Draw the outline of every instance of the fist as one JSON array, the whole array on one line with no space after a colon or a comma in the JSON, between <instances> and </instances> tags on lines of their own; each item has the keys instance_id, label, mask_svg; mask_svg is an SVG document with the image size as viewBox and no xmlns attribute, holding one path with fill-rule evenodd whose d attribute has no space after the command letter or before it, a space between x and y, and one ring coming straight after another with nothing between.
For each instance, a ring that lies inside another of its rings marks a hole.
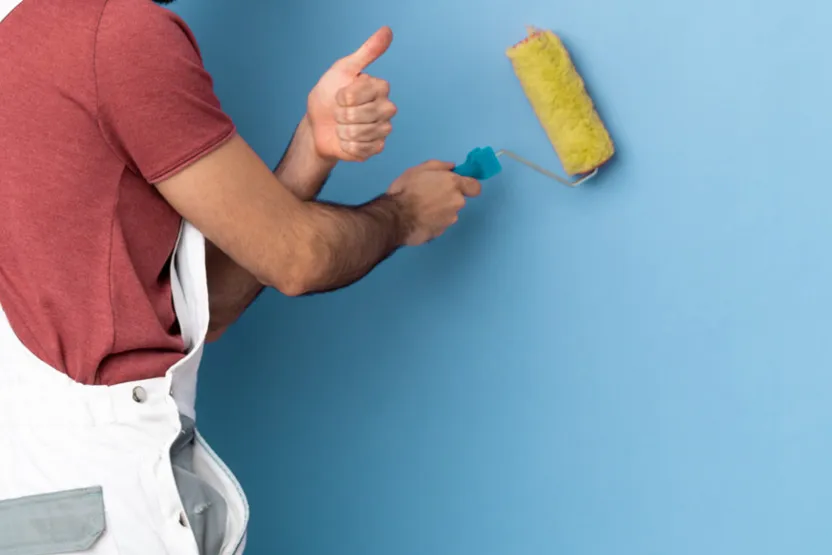
<instances>
[{"instance_id":1,"label":"fist","mask_svg":"<svg viewBox=\"0 0 832 555\"><path fill-rule=\"evenodd\" d=\"M364 73L367 67L384 54L391 44L393 36L390 28L384 27L371 36L356 52L336 62L321 78L309 95L307 105L307 114L318 155L328 159L348 161L364 161L382 151L386 140L392 130L391 120L397 112L396 106L389 99L390 88L387 82Z\"/></svg>"},{"instance_id":2,"label":"fist","mask_svg":"<svg viewBox=\"0 0 832 555\"><path fill-rule=\"evenodd\" d=\"M412 246L420 245L438 237L449 227L458 221L458 214L465 207L467 197L477 197L481 191L481 185L477 180L455 174L451 170L456 166L452 163L437 161L430 161L408 170L389 187L388 194L396 198L404 209L409 225L405 245Z\"/></svg>"}]
</instances>

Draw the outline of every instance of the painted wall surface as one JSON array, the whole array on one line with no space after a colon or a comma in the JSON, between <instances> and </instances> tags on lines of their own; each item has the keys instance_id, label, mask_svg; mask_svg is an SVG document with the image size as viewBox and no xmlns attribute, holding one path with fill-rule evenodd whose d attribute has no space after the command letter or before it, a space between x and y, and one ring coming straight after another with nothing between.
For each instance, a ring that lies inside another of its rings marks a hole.
<instances>
[{"instance_id":1,"label":"painted wall surface","mask_svg":"<svg viewBox=\"0 0 832 555\"><path fill-rule=\"evenodd\" d=\"M832 125L832 4L818 0L701 0L697 2L586 0L461 1L183 0L176 8L194 28L221 99L247 139L270 165L276 162L304 108L306 94L323 70L385 23L395 30L394 46L371 72L390 81L400 112L386 153L368 163L340 167L324 194L327 199L358 203L380 193L404 168L434 157L460 161L475 146L508 147L559 170L557 159L514 78L503 50L524 35L526 23L553 29L564 36L618 146L617 159L591 187L571 191L510 162L448 234L428 247L403 251L359 284L336 294L293 300L268 292L221 342L208 349L201 384L201 428L246 486L252 507L250 553L308 555L827 555L832 552L832 247L832 181L827 173Z\"/></svg>"}]
</instances>

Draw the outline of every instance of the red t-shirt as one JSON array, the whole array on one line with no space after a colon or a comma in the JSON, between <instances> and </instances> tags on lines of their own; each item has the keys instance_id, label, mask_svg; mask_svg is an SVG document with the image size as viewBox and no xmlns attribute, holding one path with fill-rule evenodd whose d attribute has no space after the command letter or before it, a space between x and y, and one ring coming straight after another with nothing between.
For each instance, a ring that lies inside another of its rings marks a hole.
<instances>
[{"instance_id":1,"label":"red t-shirt","mask_svg":"<svg viewBox=\"0 0 832 555\"><path fill-rule=\"evenodd\" d=\"M169 262L182 220L151 185L185 167L229 139L236 129L220 106L190 30L175 14L147 0L24 0L0 25L0 299L0 303L18 337L37 357L82 383L107 385L160 376L184 354L173 308L169 277Z\"/></svg>"}]
</instances>

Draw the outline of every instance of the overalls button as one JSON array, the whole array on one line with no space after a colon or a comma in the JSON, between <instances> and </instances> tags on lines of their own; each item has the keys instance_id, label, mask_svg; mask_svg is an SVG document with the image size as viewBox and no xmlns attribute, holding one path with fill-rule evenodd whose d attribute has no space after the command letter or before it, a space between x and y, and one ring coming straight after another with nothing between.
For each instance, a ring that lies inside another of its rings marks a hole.
<instances>
[{"instance_id":1,"label":"overalls button","mask_svg":"<svg viewBox=\"0 0 832 555\"><path fill-rule=\"evenodd\" d=\"M181 512L179 516L179 524L184 527L187 527L187 520L184 512Z\"/></svg>"},{"instance_id":2,"label":"overalls button","mask_svg":"<svg viewBox=\"0 0 832 555\"><path fill-rule=\"evenodd\" d=\"M144 403L147 399L147 394L145 388L138 386L133 389L132 393L132 397L134 401L138 403Z\"/></svg>"}]
</instances>

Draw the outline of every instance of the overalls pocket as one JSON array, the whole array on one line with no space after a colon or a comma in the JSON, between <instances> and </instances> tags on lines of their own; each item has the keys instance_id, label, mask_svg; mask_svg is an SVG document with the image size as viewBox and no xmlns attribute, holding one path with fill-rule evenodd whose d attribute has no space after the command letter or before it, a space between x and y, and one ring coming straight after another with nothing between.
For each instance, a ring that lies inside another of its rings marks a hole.
<instances>
[{"instance_id":1,"label":"overalls pocket","mask_svg":"<svg viewBox=\"0 0 832 555\"><path fill-rule=\"evenodd\" d=\"M102 487L96 486L85 488L35 495L0 501L0 555L53 555L90 551L105 531L105 512Z\"/></svg>"}]
</instances>

